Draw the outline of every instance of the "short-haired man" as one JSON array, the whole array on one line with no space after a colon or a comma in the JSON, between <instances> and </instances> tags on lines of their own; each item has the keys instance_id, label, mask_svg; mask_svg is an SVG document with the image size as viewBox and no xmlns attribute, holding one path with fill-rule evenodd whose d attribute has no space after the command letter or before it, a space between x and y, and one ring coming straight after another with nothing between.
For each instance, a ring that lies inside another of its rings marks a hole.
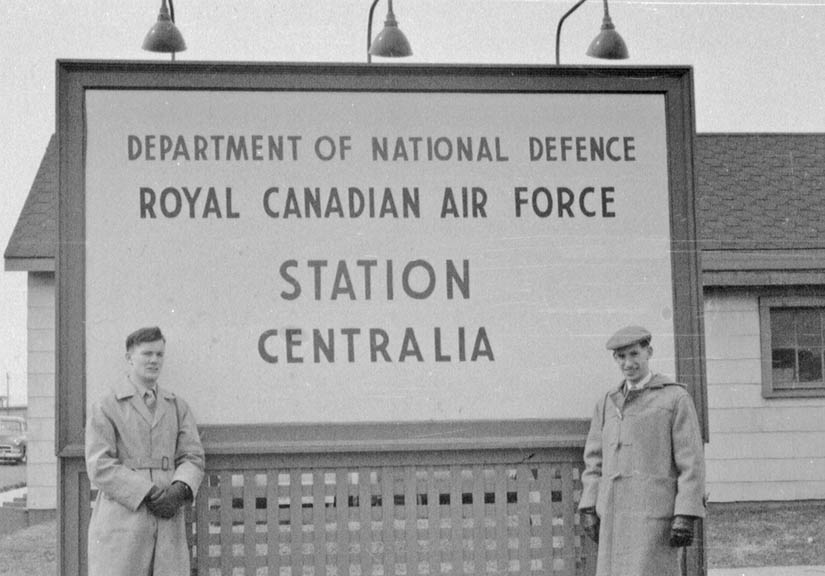
<instances>
[{"instance_id":1,"label":"short-haired man","mask_svg":"<svg viewBox=\"0 0 825 576\"><path fill-rule=\"evenodd\" d=\"M135 576L186 575L190 573L189 556L182 505L193 500L204 474L204 453L194 418L187 404L179 397L158 385L165 349L165 338L158 327L140 328L128 336L126 342L127 376L90 409L86 429L86 465L91 484L99 489L89 527L88 552L88 575L93 576Z\"/></svg>"},{"instance_id":2,"label":"short-haired man","mask_svg":"<svg viewBox=\"0 0 825 576\"><path fill-rule=\"evenodd\" d=\"M693 401L683 386L664 376L650 371L649 362L653 352L650 332L640 326L628 326L618 331L608 340L607 345L624 377L621 383L597 402L584 451L585 470L582 474L583 491L579 506L581 523L586 533L599 544L597 567L597 576L677 576L679 572L677 549L692 544L695 518L705 515L703 442Z\"/></svg>"}]
</instances>

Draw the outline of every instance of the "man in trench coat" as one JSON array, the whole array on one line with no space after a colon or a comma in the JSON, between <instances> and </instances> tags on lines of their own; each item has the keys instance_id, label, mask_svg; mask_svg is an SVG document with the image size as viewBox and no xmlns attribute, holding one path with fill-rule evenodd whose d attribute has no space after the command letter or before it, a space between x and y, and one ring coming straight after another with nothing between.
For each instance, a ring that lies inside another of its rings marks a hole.
<instances>
[{"instance_id":1,"label":"man in trench coat","mask_svg":"<svg viewBox=\"0 0 825 576\"><path fill-rule=\"evenodd\" d=\"M582 474L583 491L579 507L581 523L586 533L598 544L597 576L679 576L677 549L692 544L695 519L705 515L704 488L705 469L702 440L697 415L691 398L683 386L664 376L650 372L649 361L653 352L650 333L642 327L630 326L620 330L606 342L624 376L622 383L597 402L584 451L585 470Z\"/></svg>"},{"instance_id":2,"label":"man in trench coat","mask_svg":"<svg viewBox=\"0 0 825 576\"><path fill-rule=\"evenodd\" d=\"M156 385L163 363L165 339L157 327L139 329L128 337L126 343L127 376L89 410L86 431L86 465L91 484L99 489L89 527L88 550L88 576L188 576L190 569L183 505L193 500L204 474L204 454L194 418L187 404L173 393Z\"/></svg>"}]
</instances>

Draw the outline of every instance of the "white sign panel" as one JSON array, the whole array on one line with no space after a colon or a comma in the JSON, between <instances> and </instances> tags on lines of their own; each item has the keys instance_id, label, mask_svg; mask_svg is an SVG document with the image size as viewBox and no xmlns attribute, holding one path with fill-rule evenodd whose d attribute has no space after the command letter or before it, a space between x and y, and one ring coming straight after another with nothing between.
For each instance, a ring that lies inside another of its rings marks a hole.
<instances>
[{"instance_id":1,"label":"white sign panel","mask_svg":"<svg viewBox=\"0 0 825 576\"><path fill-rule=\"evenodd\" d=\"M621 378L603 344L611 333L625 324L642 324L654 332L654 369L674 374L673 305L665 104L661 94L583 94L270 91L90 90L86 92L85 290L87 398L96 399L123 371L123 340L136 327L159 324L168 339L163 384L185 396L203 424L503 419L588 417L598 395Z\"/></svg>"}]
</instances>

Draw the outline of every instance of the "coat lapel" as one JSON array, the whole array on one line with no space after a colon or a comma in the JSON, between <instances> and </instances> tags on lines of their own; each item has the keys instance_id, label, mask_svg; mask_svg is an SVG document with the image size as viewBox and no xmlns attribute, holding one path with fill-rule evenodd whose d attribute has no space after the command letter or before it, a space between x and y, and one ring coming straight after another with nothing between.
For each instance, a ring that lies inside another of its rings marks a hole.
<instances>
[{"instance_id":1,"label":"coat lapel","mask_svg":"<svg viewBox=\"0 0 825 576\"><path fill-rule=\"evenodd\" d=\"M126 377L118 386L115 392L116 396L119 401L128 401L132 407L136 410L147 423L151 426L153 421L153 416L145 404L142 397L138 394L135 385Z\"/></svg>"},{"instance_id":2,"label":"coat lapel","mask_svg":"<svg viewBox=\"0 0 825 576\"><path fill-rule=\"evenodd\" d=\"M158 400L154 415L154 419L152 423L153 428L164 419L163 418L168 416L175 408L174 401L175 395L158 387Z\"/></svg>"},{"instance_id":3,"label":"coat lapel","mask_svg":"<svg viewBox=\"0 0 825 576\"><path fill-rule=\"evenodd\" d=\"M625 397L623 391L624 382L622 382L617 389L613 390L609 395L611 401L618 410L621 415L623 409L625 401Z\"/></svg>"}]
</instances>

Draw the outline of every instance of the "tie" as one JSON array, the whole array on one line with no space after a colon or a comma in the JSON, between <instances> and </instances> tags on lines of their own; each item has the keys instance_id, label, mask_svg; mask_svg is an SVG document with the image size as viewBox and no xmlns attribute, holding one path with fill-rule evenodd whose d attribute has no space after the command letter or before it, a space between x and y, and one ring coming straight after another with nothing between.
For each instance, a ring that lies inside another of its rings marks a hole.
<instances>
[{"instance_id":1,"label":"tie","mask_svg":"<svg viewBox=\"0 0 825 576\"><path fill-rule=\"evenodd\" d=\"M144 396L144 400L146 405L150 412L154 414L155 409L156 405L156 391L153 389L148 389Z\"/></svg>"}]
</instances>

